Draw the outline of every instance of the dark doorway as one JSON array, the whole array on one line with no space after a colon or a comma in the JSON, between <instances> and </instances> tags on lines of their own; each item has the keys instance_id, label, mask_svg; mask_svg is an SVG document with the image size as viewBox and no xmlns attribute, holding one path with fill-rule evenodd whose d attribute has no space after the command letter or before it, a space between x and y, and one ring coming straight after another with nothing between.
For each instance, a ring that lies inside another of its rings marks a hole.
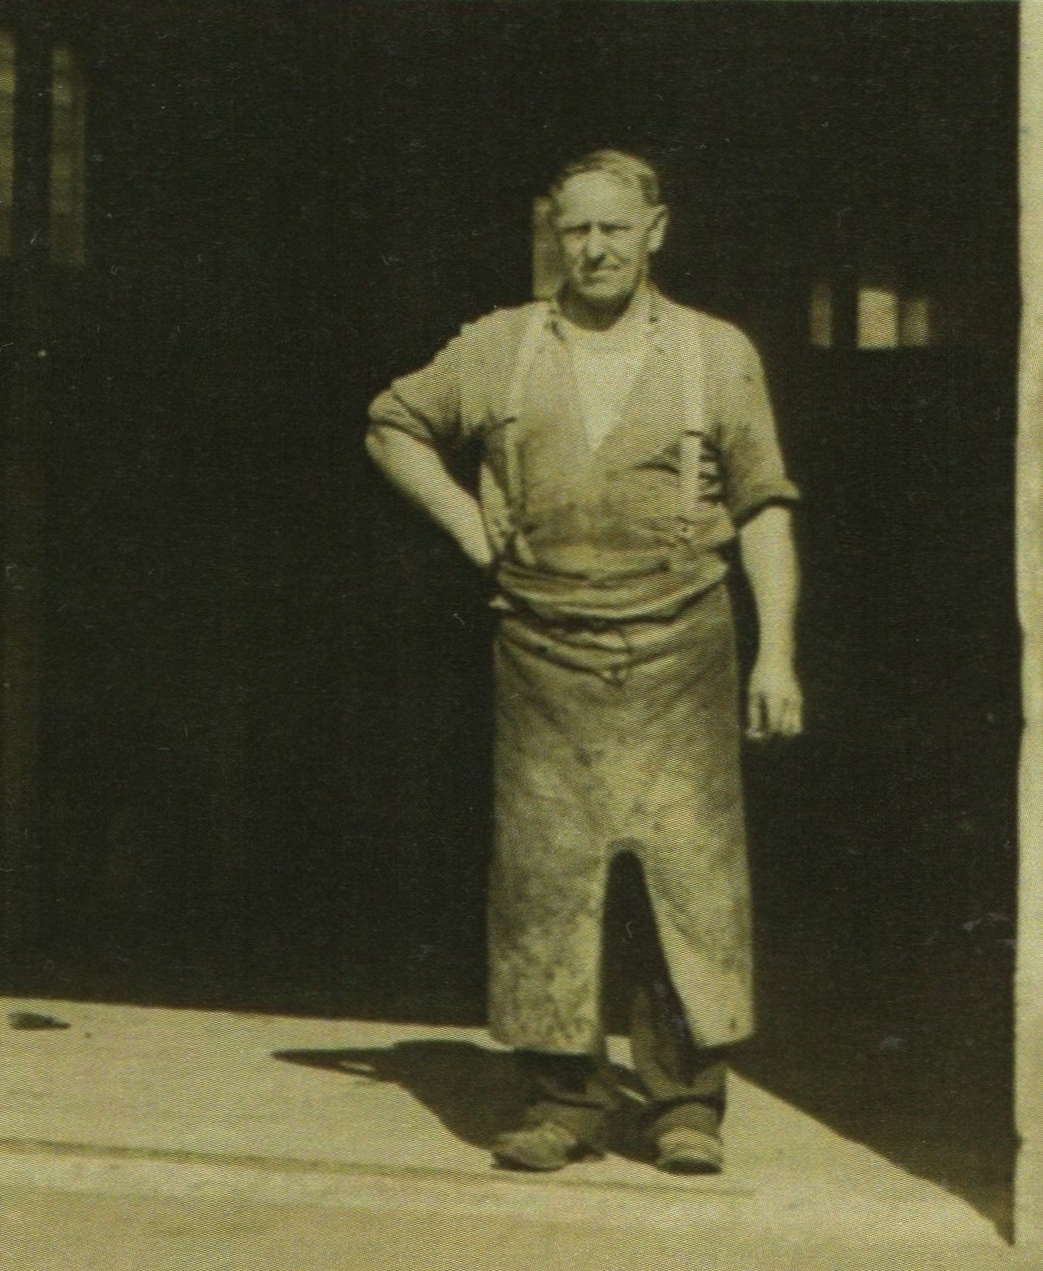
<instances>
[{"instance_id":1,"label":"dark doorway","mask_svg":"<svg viewBox=\"0 0 1043 1271\"><path fill-rule=\"evenodd\" d=\"M762 1034L746 1061L752 1075L935 1177L979 1135L1007 1132L1018 656L1011 551L1016 272L1016 8L1012 5L350 4L190 6L124 2L110 18L52 5L53 37L81 51L88 101L86 266L54 275L57 369L46 446L42 850L36 935L10 990L480 1023L484 977L482 902L489 833L488 619L482 582L372 474L360 449L366 402L393 375L419 365L468 318L530 296L532 201L560 160L598 143L640 150L663 166L676 220L660 279L669 293L745 324L766 356L786 448L806 498L800 533L807 578L803 638L811 733L789 752L749 756L749 795L759 922ZM999 1184L1001 1153L980 1164L978 1202Z\"/></svg>"}]
</instances>

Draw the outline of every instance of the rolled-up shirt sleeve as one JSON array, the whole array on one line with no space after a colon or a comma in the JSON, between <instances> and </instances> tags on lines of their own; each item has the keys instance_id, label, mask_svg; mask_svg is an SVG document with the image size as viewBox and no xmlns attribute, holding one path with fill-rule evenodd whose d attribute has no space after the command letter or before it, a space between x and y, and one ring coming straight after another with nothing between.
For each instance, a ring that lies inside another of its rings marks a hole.
<instances>
[{"instance_id":1,"label":"rolled-up shirt sleeve","mask_svg":"<svg viewBox=\"0 0 1043 1271\"><path fill-rule=\"evenodd\" d=\"M461 407L461 340L459 336L449 342L428 365L415 372L395 379L388 389L378 395L369 407L369 421L372 428L394 428L440 449L456 447L465 441Z\"/></svg>"},{"instance_id":2,"label":"rolled-up shirt sleeve","mask_svg":"<svg viewBox=\"0 0 1043 1271\"><path fill-rule=\"evenodd\" d=\"M760 357L753 343L741 332L733 328L729 331L728 348L719 352L723 362L719 440L724 480L724 500L733 523L741 525L769 503L795 503L800 497L799 490L788 477L778 441L774 416Z\"/></svg>"}]
</instances>

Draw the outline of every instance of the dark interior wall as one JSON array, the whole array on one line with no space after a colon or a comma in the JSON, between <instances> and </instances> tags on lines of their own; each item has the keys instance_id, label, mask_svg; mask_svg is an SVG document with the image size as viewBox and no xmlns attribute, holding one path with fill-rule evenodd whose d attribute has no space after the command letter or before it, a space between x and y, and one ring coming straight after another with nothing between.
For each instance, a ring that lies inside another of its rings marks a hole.
<instances>
[{"instance_id":1,"label":"dark interior wall","mask_svg":"<svg viewBox=\"0 0 1043 1271\"><path fill-rule=\"evenodd\" d=\"M488 626L483 589L444 541L380 484L359 450L366 401L394 374L419 364L466 319L529 294L531 199L560 160L594 143L630 146L662 163L676 212L673 238L660 264L666 290L748 324L765 351L791 464L807 495L799 526L808 582L803 627L811 735L788 753L750 756L749 786L766 993L824 976L825 992L886 996L913 973L953 983L1009 957L1017 668L1011 561L1016 176L1016 12L1008 5L270 5L115 5L105 19L59 7L54 21L79 39L90 63L89 269L63 286L63 358L50 451L45 910L37 979L45 988L358 1010L481 1014L483 874L488 846ZM960 342L923 352L854 354L806 348L807 292L816 271L855 268L890 252L910 274L964 301Z\"/></svg>"}]
</instances>

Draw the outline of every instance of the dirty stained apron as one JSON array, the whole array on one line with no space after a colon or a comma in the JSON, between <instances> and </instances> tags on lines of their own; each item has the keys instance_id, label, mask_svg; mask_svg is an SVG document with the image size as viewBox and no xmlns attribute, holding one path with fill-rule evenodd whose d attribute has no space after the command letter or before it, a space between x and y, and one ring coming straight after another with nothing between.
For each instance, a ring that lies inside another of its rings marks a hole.
<instances>
[{"instance_id":1,"label":"dirty stained apron","mask_svg":"<svg viewBox=\"0 0 1043 1271\"><path fill-rule=\"evenodd\" d=\"M664 955L696 1044L721 1045L741 1039L753 1030L750 906L740 771L739 688L730 597L726 585L719 582L668 618L590 623L517 609L502 616L496 640L495 846L489 897L490 1027L493 1036L512 1047L550 1052L597 1052L603 1041L601 1010L603 919L610 865L617 852L632 851L642 867Z\"/></svg>"},{"instance_id":2,"label":"dirty stained apron","mask_svg":"<svg viewBox=\"0 0 1043 1271\"><path fill-rule=\"evenodd\" d=\"M701 1046L737 1041L752 1030L749 898L739 767L738 690L730 598L722 583L668 624L633 622L602 631L541 628L515 617L503 618L496 646L495 850L490 893L490 1026L495 1038L520 1049L596 1052L602 1038L600 1011L602 921L609 867L617 850L632 849L643 869L664 955L694 1039Z\"/></svg>"}]
</instances>

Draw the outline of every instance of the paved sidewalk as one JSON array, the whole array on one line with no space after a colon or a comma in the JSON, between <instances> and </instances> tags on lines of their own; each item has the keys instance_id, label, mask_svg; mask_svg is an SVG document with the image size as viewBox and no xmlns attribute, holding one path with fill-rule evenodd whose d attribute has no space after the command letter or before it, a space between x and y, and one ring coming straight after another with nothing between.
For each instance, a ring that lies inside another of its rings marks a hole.
<instances>
[{"instance_id":1,"label":"paved sidewalk","mask_svg":"<svg viewBox=\"0 0 1043 1271\"><path fill-rule=\"evenodd\" d=\"M727 1125L728 1169L717 1179L671 1178L654 1172L625 1128L611 1157L543 1177L493 1171L487 1143L517 1108L519 1094L509 1058L481 1031L0 999L3 1060L0 1076L0 1266L4 1271L165 1271L166 1267L208 1271L467 1268L512 1271L629 1267L857 1271L986 1271L1023 1266L987 1221L959 1198L909 1175L757 1087L735 1076ZM69 1024L66 1029L13 1030L6 1023L14 1011L38 1012Z\"/></svg>"}]
</instances>

